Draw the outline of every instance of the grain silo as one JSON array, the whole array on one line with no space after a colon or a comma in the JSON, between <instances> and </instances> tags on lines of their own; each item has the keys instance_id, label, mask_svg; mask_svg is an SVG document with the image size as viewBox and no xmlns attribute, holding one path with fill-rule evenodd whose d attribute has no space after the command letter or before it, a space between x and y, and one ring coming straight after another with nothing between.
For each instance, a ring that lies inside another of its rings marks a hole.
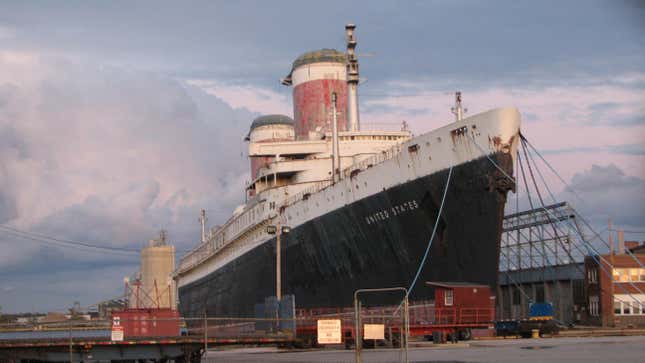
<instances>
[{"instance_id":1,"label":"grain silo","mask_svg":"<svg viewBox=\"0 0 645 363\"><path fill-rule=\"evenodd\" d=\"M176 309L175 286L171 275L175 268L175 250L174 246L166 244L165 239L165 233L162 232L160 240L150 240L147 246L142 249L141 256L140 277L137 288L132 292L136 295L134 303L131 301L129 306L140 308L167 308Z\"/></svg>"}]
</instances>

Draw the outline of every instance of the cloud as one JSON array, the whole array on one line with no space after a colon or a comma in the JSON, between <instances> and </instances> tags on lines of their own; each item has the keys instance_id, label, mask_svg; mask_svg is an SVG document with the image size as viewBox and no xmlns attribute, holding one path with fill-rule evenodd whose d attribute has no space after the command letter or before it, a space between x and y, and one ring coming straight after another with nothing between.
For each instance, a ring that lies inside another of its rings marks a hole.
<instances>
[{"instance_id":1,"label":"cloud","mask_svg":"<svg viewBox=\"0 0 645 363\"><path fill-rule=\"evenodd\" d=\"M502 86L481 84L473 89L468 88L462 93L463 102L468 111L467 116L498 107L516 106L522 115L522 133L540 150L549 155L549 160L566 179L570 179L575 173L594 164L615 164L630 174L645 177L645 157L642 146L645 139L645 122L627 122L637 120L643 113L642 101L645 97L645 90L633 84L645 77L645 73L626 73L606 77L597 76L588 78L584 81L567 84L534 85L529 82L521 86ZM380 124L407 121L415 133L427 132L454 121L454 116L451 112L454 102L454 94L446 90L460 89L456 82L433 82L425 79L391 81L383 85L366 83L359 91L362 124L376 123Z\"/></svg>"},{"instance_id":2,"label":"cloud","mask_svg":"<svg viewBox=\"0 0 645 363\"><path fill-rule=\"evenodd\" d=\"M243 108L236 108L195 86L153 74L34 54L9 54L0 52L0 222L22 229L73 240L111 246L136 249L162 229L168 230L171 241L184 250L196 244L200 232L197 217L201 208L206 209L212 224L222 223L234 208L244 200L244 182L250 177L243 139L255 114ZM33 277L34 289L42 287L53 271L77 271L76 279L82 280L98 267L127 265L121 271L136 268L136 258L79 250L62 249L15 236L0 230L0 274L18 285L27 275ZM7 302L7 294L1 294L0 301L6 310L19 309L18 297ZM85 300L90 293L78 289L74 294ZM122 276L110 283L120 285ZM51 304L63 302L54 299Z\"/></svg>"},{"instance_id":3,"label":"cloud","mask_svg":"<svg viewBox=\"0 0 645 363\"><path fill-rule=\"evenodd\" d=\"M575 174L571 180L570 187L582 200L578 198L568 191L564 191L559 195L562 199L572 201L580 211L596 225L606 225L608 218L612 218L616 226L645 228L645 179L633 176L629 176L613 163L605 166L599 165L594 165L589 169Z\"/></svg>"},{"instance_id":4,"label":"cloud","mask_svg":"<svg viewBox=\"0 0 645 363\"><path fill-rule=\"evenodd\" d=\"M292 89L284 87L282 94L273 90L250 85L240 85L228 84L206 79L187 79L187 83L201 89L207 93L223 100L234 108L245 108L249 110L263 114L292 114L292 107L289 101Z\"/></svg>"},{"instance_id":5,"label":"cloud","mask_svg":"<svg viewBox=\"0 0 645 363\"><path fill-rule=\"evenodd\" d=\"M583 147L565 148L544 150L540 152L544 155L572 153L604 152L612 153L630 155L641 156L645 156L645 145L641 144L622 144L620 145L613 145L597 146Z\"/></svg>"}]
</instances>

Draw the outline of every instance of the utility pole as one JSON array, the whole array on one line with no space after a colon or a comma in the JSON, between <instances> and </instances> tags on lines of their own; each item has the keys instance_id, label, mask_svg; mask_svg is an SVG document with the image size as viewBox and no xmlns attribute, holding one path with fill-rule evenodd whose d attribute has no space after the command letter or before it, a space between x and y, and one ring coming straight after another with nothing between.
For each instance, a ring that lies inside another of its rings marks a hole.
<instances>
[{"instance_id":1,"label":"utility pole","mask_svg":"<svg viewBox=\"0 0 645 363\"><path fill-rule=\"evenodd\" d=\"M279 302L282 296L281 281L281 236L283 233L288 234L291 230L289 226L282 226L280 218L282 216L278 215L277 225L268 225L266 228L266 232L271 235L276 234L276 296Z\"/></svg>"},{"instance_id":2,"label":"utility pole","mask_svg":"<svg viewBox=\"0 0 645 363\"><path fill-rule=\"evenodd\" d=\"M70 363L73 363L73 349L72 330L72 321L70 317L69 324L69 353Z\"/></svg>"},{"instance_id":3,"label":"utility pole","mask_svg":"<svg viewBox=\"0 0 645 363\"><path fill-rule=\"evenodd\" d=\"M276 296L278 301L280 301L282 296L281 289L281 237L282 231L280 218L278 218L277 228L276 233L276 242L277 240L276 247Z\"/></svg>"}]
</instances>

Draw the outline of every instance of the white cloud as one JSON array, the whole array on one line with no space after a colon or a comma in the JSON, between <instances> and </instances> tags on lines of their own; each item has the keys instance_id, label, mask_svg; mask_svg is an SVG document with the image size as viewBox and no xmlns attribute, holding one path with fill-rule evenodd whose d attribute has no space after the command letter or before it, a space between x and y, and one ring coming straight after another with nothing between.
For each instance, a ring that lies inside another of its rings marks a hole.
<instances>
[{"instance_id":1,"label":"white cloud","mask_svg":"<svg viewBox=\"0 0 645 363\"><path fill-rule=\"evenodd\" d=\"M645 226L645 179L628 175L614 164L598 165L593 164L590 168L575 174L571 180L570 187L577 195L572 197L571 192L567 191L561 194L561 198L571 199L594 224L605 224L610 217L616 225L628 228L632 226L641 229Z\"/></svg>"},{"instance_id":2,"label":"white cloud","mask_svg":"<svg viewBox=\"0 0 645 363\"><path fill-rule=\"evenodd\" d=\"M238 108L242 107L257 113L266 114L285 114L290 115L292 112L292 107L289 102L291 89L286 89L281 93L268 89L250 85L232 85L212 80L194 79L190 79L185 82L191 85L201 88L207 93L222 99L233 107Z\"/></svg>"},{"instance_id":3,"label":"white cloud","mask_svg":"<svg viewBox=\"0 0 645 363\"><path fill-rule=\"evenodd\" d=\"M642 104L645 99L645 89L635 86L645 75L630 73L610 79L590 80L583 85L562 85L539 88L531 87L497 87L463 92L464 105L470 110L466 116L498 107L513 106L518 107L523 117L522 133L540 149L589 148L598 150L565 155L550 155L549 160L555 163L565 178L569 179L577 172L589 167L594 163L615 163L632 175L645 176L645 155L610 152L602 147L609 145L641 145L645 143L645 109ZM455 97L449 93L437 91L430 81L394 81L386 87L394 96L366 97L362 104L362 122L374 122L379 123L408 121L416 133L426 132L453 121L454 117L450 112Z\"/></svg>"},{"instance_id":4,"label":"white cloud","mask_svg":"<svg viewBox=\"0 0 645 363\"><path fill-rule=\"evenodd\" d=\"M57 237L119 247L137 248L163 228L168 230L170 238L182 250L197 243L200 232L197 217L201 208L206 208L212 224L222 223L234 208L244 200L244 182L248 177L248 161L243 140L254 114L244 109L234 109L225 102L193 86L154 75L41 56L36 54L0 52L0 223ZM43 280L34 278L35 290L43 286L45 278L55 269L69 270L79 263L92 263L77 278L82 280L97 266L112 262L131 263L136 259L44 246L40 243L18 238L0 230L0 274L19 283L29 275L38 273ZM78 290L75 294L84 299L88 296L86 291ZM0 304L6 305L7 294L0 294ZM121 284L120 277L111 284Z\"/></svg>"}]
</instances>

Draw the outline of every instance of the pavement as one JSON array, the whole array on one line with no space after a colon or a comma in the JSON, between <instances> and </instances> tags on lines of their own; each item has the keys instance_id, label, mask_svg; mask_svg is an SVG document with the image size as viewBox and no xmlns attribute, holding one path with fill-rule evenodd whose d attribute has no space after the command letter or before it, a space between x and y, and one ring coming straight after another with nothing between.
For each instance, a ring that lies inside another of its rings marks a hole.
<instances>
[{"instance_id":1,"label":"pavement","mask_svg":"<svg viewBox=\"0 0 645 363\"><path fill-rule=\"evenodd\" d=\"M474 341L455 346L447 345L409 348L409 362L452 362L456 363L469 362L519 362L523 363L542 362L645 362L645 336L621 336L617 337L579 337ZM224 362L277 362L346 363L355 362L355 353L351 350L338 350L324 349L303 351L285 350L269 347L260 348L244 348L209 351L203 362L211 363ZM363 363L374 362L384 363L402 362L399 350L387 349L363 349L362 358Z\"/></svg>"}]
</instances>

